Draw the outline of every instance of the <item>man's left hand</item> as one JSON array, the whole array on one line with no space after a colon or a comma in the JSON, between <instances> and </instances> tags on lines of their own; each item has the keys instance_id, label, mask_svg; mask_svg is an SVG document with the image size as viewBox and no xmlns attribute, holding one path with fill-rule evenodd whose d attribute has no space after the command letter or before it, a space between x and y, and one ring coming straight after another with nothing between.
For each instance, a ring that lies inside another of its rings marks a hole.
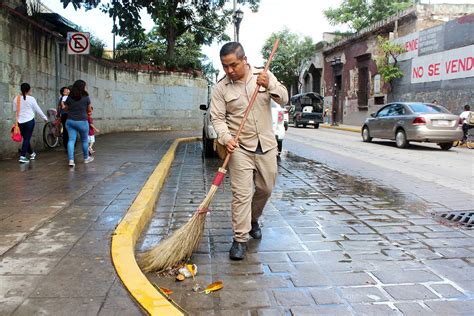
<instances>
[{"instance_id":1,"label":"man's left hand","mask_svg":"<svg viewBox=\"0 0 474 316\"><path fill-rule=\"evenodd\" d=\"M257 78L257 84L267 89L268 89L269 83L269 77L267 73L268 72L263 71L261 72L260 72Z\"/></svg>"}]
</instances>

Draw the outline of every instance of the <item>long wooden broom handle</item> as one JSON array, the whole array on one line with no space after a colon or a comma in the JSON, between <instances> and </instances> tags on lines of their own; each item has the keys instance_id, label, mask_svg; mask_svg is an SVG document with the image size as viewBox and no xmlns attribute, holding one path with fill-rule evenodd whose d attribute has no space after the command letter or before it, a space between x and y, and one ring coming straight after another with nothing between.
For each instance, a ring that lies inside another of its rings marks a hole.
<instances>
[{"instance_id":1,"label":"long wooden broom handle","mask_svg":"<svg viewBox=\"0 0 474 316\"><path fill-rule=\"evenodd\" d=\"M259 88L260 90L261 85L257 84L257 87L256 87L248 105L247 108L244 113L244 116L241 122L238 130L234 138L235 141L238 142L241 132L249 114L252 108L258 94ZM277 38L274 44L271 52L265 66L264 71L264 72L268 71L270 64L277 49L279 44L279 38ZM222 166L223 169L226 169L228 163L230 159L231 154L227 153L226 157Z\"/></svg>"}]
</instances>

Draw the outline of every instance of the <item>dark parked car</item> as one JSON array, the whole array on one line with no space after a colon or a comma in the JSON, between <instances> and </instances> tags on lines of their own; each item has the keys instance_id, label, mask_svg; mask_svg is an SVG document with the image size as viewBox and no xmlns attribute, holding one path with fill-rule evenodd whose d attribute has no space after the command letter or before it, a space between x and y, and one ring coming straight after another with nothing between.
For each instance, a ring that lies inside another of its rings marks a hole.
<instances>
[{"instance_id":1,"label":"dark parked car","mask_svg":"<svg viewBox=\"0 0 474 316\"><path fill-rule=\"evenodd\" d=\"M308 92L295 95L290 99L291 105L289 114L289 118L290 122L294 124L295 127L299 127L301 124L304 128L308 125L312 125L316 128L319 128L319 124L323 122L323 97L317 93L313 92Z\"/></svg>"},{"instance_id":2,"label":"dark parked car","mask_svg":"<svg viewBox=\"0 0 474 316\"><path fill-rule=\"evenodd\" d=\"M459 117L453 114L442 106L428 103L402 102L394 102L384 106L377 112L371 114L371 117L367 118L362 127L362 138L364 142L369 142L374 138L379 138L395 140L397 147L404 148L408 146L409 141L437 143L444 150L449 150L452 146L454 141L461 139L463 135Z\"/></svg>"}]
</instances>

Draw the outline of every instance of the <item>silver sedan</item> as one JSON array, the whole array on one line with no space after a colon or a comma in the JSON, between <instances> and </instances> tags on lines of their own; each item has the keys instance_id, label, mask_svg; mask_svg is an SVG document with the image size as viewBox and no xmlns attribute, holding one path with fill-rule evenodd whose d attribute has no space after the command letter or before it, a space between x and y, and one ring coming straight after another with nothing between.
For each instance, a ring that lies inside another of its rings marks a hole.
<instances>
[{"instance_id":1,"label":"silver sedan","mask_svg":"<svg viewBox=\"0 0 474 316\"><path fill-rule=\"evenodd\" d=\"M397 147L404 148L408 146L409 141L437 143L443 151L452 148L453 142L462 138L462 122L461 124L458 116L453 114L442 106L428 103L404 102L394 102L384 106L377 112L371 114L371 117L367 118L362 127L362 138L364 142L370 142L374 138L378 138L395 140Z\"/></svg>"}]
</instances>

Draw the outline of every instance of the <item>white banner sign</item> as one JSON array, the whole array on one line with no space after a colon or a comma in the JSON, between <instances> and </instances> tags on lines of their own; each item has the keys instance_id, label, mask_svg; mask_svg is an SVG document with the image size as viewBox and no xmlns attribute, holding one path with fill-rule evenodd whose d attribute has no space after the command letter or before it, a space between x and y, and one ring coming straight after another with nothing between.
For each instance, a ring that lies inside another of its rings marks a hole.
<instances>
[{"instance_id":1,"label":"white banner sign","mask_svg":"<svg viewBox=\"0 0 474 316\"><path fill-rule=\"evenodd\" d=\"M418 56L419 34L419 32L414 32L402 37L397 38L393 40L392 41L392 42L400 45L405 48L406 52L398 56L396 60L401 61L413 58L417 56ZM393 62L392 58L389 62Z\"/></svg>"},{"instance_id":2,"label":"white banner sign","mask_svg":"<svg viewBox=\"0 0 474 316\"><path fill-rule=\"evenodd\" d=\"M89 54L90 46L90 33L86 32L68 32L67 34L68 54Z\"/></svg>"},{"instance_id":3,"label":"white banner sign","mask_svg":"<svg viewBox=\"0 0 474 316\"><path fill-rule=\"evenodd\" d=\"M456 79L470 77L474 77L474 45L468 46L414 58L412 59L411 74L411 83L418 83L427 82Z\"/></svg>"}]
</instances>

